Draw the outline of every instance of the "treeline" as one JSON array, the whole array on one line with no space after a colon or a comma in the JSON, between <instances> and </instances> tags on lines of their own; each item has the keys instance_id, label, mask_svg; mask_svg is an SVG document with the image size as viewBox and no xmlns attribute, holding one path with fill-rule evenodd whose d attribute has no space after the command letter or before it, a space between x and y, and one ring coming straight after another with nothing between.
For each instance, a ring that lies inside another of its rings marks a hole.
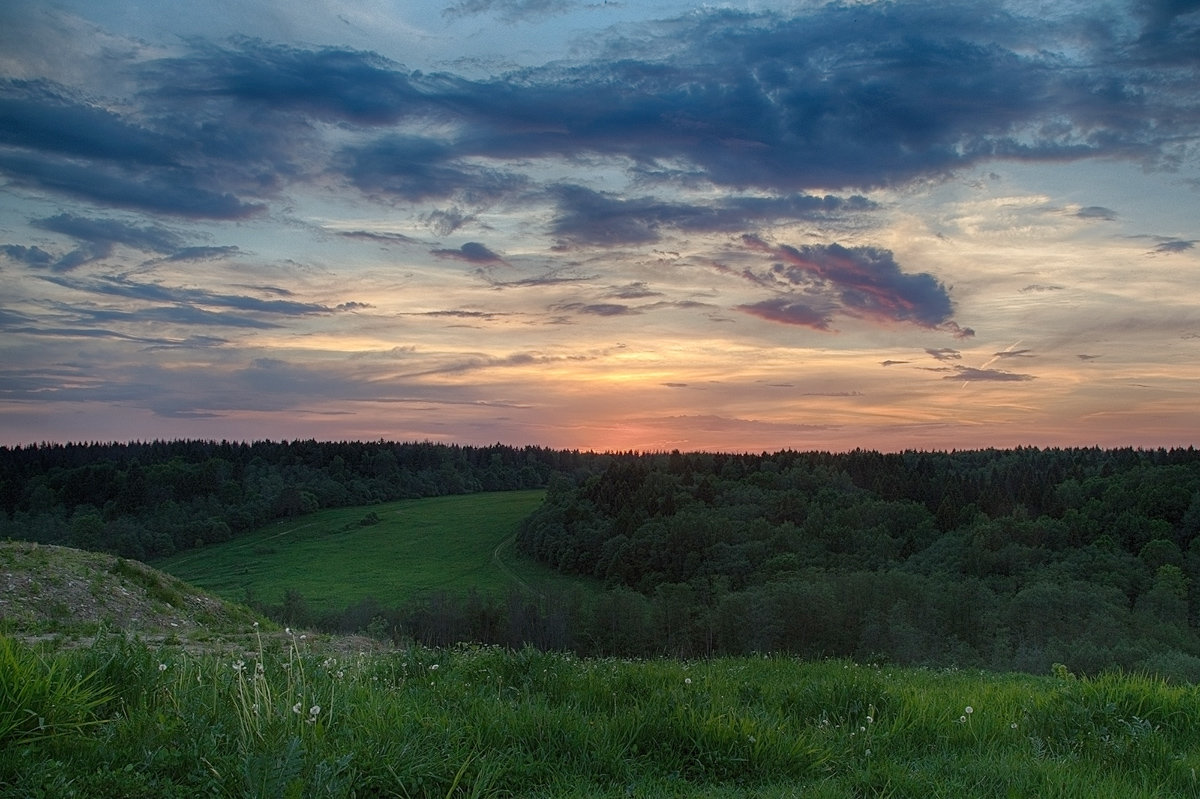
<instances>
[{"instance_id":1,"label":"treeline","mask_svg":"<svg viewBox=\"0 0 1200 799\"><path fill-rule=\"evenodd\" d=\"M680 655L789 651L808 656L844 656L1043 672L1056 661L1086 673L1112 666L1155 671L1200 681L1200 452L1193 450L1019 449L954 453L778 453L771 455L668 454L619 459L596 476L553 480L544 504L525 522L517 541L522 552L565 573L598 578L614 591L581 610L572 645L583 648L654 649ZM610 633L595 620L612 617Z\"/></svg>"},{"instance_id":2,"label":"treeline","mask_svg":"<svg viewBox=\"0 0 1200 799\"><path fill-rule=\"evenodd\" d=\"M239 443L200 441L157 441L145 443L48 444L0 449L0 537L67 545L146 561L227 539L276 519L327 508L378 503L407 498L543 487L552 475L570 473L586 462L589 455L533 447L515 448L506 446L468 447L426 443L308 441Z\"/></svg>"}]
</instances>

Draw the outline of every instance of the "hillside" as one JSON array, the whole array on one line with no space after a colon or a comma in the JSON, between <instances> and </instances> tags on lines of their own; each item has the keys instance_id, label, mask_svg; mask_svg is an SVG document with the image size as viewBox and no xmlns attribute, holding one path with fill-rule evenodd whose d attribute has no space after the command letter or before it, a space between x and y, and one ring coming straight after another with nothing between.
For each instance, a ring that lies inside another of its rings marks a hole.
<instances>
[{"instance_id":1,"label":"hillside","mask_svg":"<svg viewBox=\"0 0 1200 799\"><path fill-rule=\"evenodd\" d=\"M171 636L196 639L208 634L248 631L257 617L247 608L220 599L142 563L105 554L58 546L19 542L0 542L0 612L6 632L23 638L58 634L67 638L92 636L101 629L118 630L149 639L164 639Z\"/></svg>"},{"instance_id":2,"label":"hillside","mask_svg":"<svg viewBox=\"0 0 1200 799\"><path fill-rule=\"evenodd\" d=\"M251 599L271 605L282 601L287 594L302 598L306 606L318 612L338 611L369 598L392 604L435 592L464 594L470 590L503 595L515 585L525 586L524 579L499 559L499 552L515 536L519 522L539 505L545 492L532 490L411 499L388 503L320 511L265 525L236 538L154 561L154 566L232 601ZM540 573L569 582L545 567L533 566Z\"/></svg>"}]
</instances>

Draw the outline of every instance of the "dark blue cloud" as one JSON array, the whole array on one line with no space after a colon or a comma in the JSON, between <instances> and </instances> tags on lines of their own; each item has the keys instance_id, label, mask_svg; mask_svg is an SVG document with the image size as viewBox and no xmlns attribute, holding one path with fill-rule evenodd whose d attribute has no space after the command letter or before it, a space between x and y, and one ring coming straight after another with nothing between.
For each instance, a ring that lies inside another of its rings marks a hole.
<instances>
[{"instance_id":1,"label":"dark blue cloud","mask_svg":"<svg viewBox=\"0 0 1200 799\"><path fill-rule=\"evenodd\" d=\"M1178 253L1194 248L1196 242L1192 240L1186 240L1174 239L1159 244L1155 248L1155 253Z\"/></svg>"},{"instance_id":2,"label":"dark blue cloud","mask_svg":"<svg viewBox=\"0 0 1200 799\"><path fill-rule=\"evenodd\" d=\"M139 226L108 218L92 218L64 213L52 217L36 220L33 224L43 229L59 233L94 244L109 245L120 244L144 251L163 253L170 253L180 249L183 240L179 234L159 226Z\"/></svg>"},{"instance_id":3,"label":"dark blue cloud","mask_svg":"<svg viewBox=\"0 0 1200 799\"><path fill-rule=\"evenodd\" d=\"M42 81L0 81L0 144L78 158L169 167L177 163L175 152L181 144L126 120L116 113L72 98L68 89Z\"/></svg>"},{"instance_id":4,"label":"dark blue cloud","mask_svg":"<svg viewBox=\"0 0 1200 799\"><path fill-rule=\"evenodd\" d=\"M458 249L438 249L431 251L435 256L462 260L470 263L483 264L491 264L504 263L503 258L479 242L467 242Z\"/></svg>"},{"instance_id":5,"label":"dark blue cloud","mask_svg":"<svg viewBox=\"0 0 1200 799\"><path fill-rule=\"evenodd\" d=\"M340 156L340 166L353 184L365 193L390 195L409 201L441 199L461 194L466 202L484 202L504 196L526 184L526 179L514 173L460 163L455 160L461 153L449 143L436 139L412 136L387 136L369 144L346 148Z\"/></svg>"},{"instance_id":6,"label":"dark blue cloud","mask_svg":"<svg viewBox=\"0 0 1200 799\"><path fill-rule=\"evenodd\" d=\"M230 192L211 191L198 185L194 176L187 170L170 169L141 171L124 166L101 164L83 165L74 161L45 156L14 154L0 154L0 173L6 173L16 185L74 197L100 205L203 219L241 219L258 213L266 207L259 203L244 202Z\"/></svg>"},{"instance_id":7,"label":"dark blue cloud","mask_svg":"<svg viewBox=\"0 0 1200 799\"><path fill-rule=\"evenodd\" d=\"M11 81L0 83L0 142L9 147L0 156L0 170L18 185L65 194L104 205L202 218L241 218L261 210L261 205L243 202L221 185L240 169L213 170L203 157L202 143L214 137L197 135L198 131L170 119L167 109L150 106L145 110L149 116L165 116L164 130L153 130L128 120L113 111L76 100L68 89L47 82Z\"/></svg>"},{"instance_id":8,"label":"dark blue cloud","mask_svg":"<svg viewBox=\"0 0 1200 799\"><path fill-rule=\"evenodd\" d=\"M769 276L756 279L761 285L770 285L771 279L788 294L772 303L788 309L793 302L808 304L808 300L799 301L792 298L794 290L816 293L837 304L838 312L884 322L904 322L930 328L949 325L953 307L946 287L929 273L905 273L888 250L870 247L845 247L835 243L826 245L805 245L799 248L788 245L773 246L753 236L746 236L742 239L752 250L768 254L778 259Z\"/></svg>"},{"instance_id":9,"label":"dark blue cloud","mask_svg":"<svg viewBox=\"0 0 1200 799\"><path fill-rule=\"evenodd\" d=\"M567 184L555 187L553 191L559 210L550 231L564 242L574 245L608 246L645 244L659 241L664 230L671 229L687 232L743 232L758 225L780 220L825 219L841 214L858 213L876 208L876 204L860 196L843 198L827 195L821 197L801 194L778 197L757 197L735 196L716 200L707 205L663 201L648 197L626 198L594 191L585 187Z\"/></svg>"},{"instance_id":10,"label":"dark blue cloud","mask_svg":"<svg viewBox=\"0 0 1200 799\"><path fill-rule=\"evenodd\" d=\"M193 40L184 56L126 64L138 91L105 103L86 101L53 84L9 81L0 93L0 169L17 185L80 198L98 204L194 218L236 219L258 212L290 183L341 176L367 195L410 202L450 199L467 207L532 198L525 160L610 158L644 181L683 181L740 195L701 208L644 197L614 197L555 188L559 211L550 233L577 244L640 244L655 241L664 230L754 230L758 221L855 211L849 200L831 209L823 195L941 176L990 159L1057 160L1097 157L1133 159L1163 166L1177 164L1200 122L1200 49L1193 0L1149 0L1138 5L1136 21L1113 14L1041 19L988 3L964 2L831 4L785 15L704 9L673 20L610 31L596 40L588 60L526 69L484 80L413 71L380 56L350 49L291 47L247 39L221 44ZM542 14L560 7L554 0L462 0L450 13ZM329 122L348 132L331 158L323 134Z\"/></svg>"},{"instance_id":11,"label":"dark blue cloud","mask_svg":"<svg viewBox=\"0 0 1200 799\"><path fill-rule=\"evenodd\" d=\"M36 267L50 267L56 260L55 256L36 246L30 246L7 244L0 247L0 252L13 261Z\"/></svg>"},{"instance_id":12,"label":"dark blue cloud","mask_svg":"<svg viewBox=\"0 0 1200 799\"><path fill-rule=\"evenodd\" d=\"M374 125L392 123L413 114L425 113L430 107L420 73L411 73L377 54L332 47L314 49L285 46L254 39L240 39L225 47L204 43L190 56L159 60L143 69L144 76L157 86L153 94L172 105L189 101L201 104L215 100L230 100L240 104L255 105L267 111L286 111L310 118Z\"/></svg>"}]
</instances>

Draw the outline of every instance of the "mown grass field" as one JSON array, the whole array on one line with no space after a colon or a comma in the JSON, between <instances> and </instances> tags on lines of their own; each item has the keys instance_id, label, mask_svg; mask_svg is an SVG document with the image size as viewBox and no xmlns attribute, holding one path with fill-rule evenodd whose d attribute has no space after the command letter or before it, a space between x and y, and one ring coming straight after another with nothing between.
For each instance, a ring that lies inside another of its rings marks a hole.
<instances>
[{"instance_id":1,"label":"mown grass field","mask_svg":"<svg viewBox=\"0 0 1200 799\"><path fill-rule=\"evenodd\" d=\"M583 659L564 654L482 647L431 649L413 646L371 656L315 651L299 636L266 638L256 648L253 634L243 653L197 655L113 637L85 649L41 655L0 635L0 680L6 689L0 712L0 795L7 797L512 797L817 797L1038 797L1044 799L1157 799L1200 796L1199 695L1195 688L1127 674L1077 679L1066 673L1041 677L867 666L845 661L802 662L788 657L726 658L703 661Z\"/></svg>"},{"instance_id":2,"label":"mown grass field","mask_svg":"<svg viewBox=\"0 0 1200 799\"><path fill-rule=\"evenodd\" d=\"M414 596L439 591L463 593L470 589L503 595L515 585L534 588L566 579L552 571L519 558L509 543L520 521L541 502L543 491L515 491L416 499L377 505L327 510L268 525L231 541L215 544L152 563L155 567L230 600L278 603L289 589L297 591L314 610L338 610L368 597L394 605ZM376 524L359 525L371 512L380 520Z\"/></svg>"}]
</instances>

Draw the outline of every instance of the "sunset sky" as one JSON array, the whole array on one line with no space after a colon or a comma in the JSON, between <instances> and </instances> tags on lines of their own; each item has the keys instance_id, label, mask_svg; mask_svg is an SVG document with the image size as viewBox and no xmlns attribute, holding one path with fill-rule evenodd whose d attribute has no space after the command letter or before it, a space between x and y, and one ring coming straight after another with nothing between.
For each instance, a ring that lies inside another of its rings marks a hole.
<instances>
[{"instance_id":1,"label":"sunset sky","mask_svg":"<svg viewBox=\"0 0 1200 799\"><path fill-rule=\"evenodd\" d=\"M1200 0L838 3L759 1L458 0L454 2L291 0L5 0L0 18L0 444L190 438L438 441L606 450L951 449L1016 446L1200 446Z\"/></svg>"}]
</instances>

